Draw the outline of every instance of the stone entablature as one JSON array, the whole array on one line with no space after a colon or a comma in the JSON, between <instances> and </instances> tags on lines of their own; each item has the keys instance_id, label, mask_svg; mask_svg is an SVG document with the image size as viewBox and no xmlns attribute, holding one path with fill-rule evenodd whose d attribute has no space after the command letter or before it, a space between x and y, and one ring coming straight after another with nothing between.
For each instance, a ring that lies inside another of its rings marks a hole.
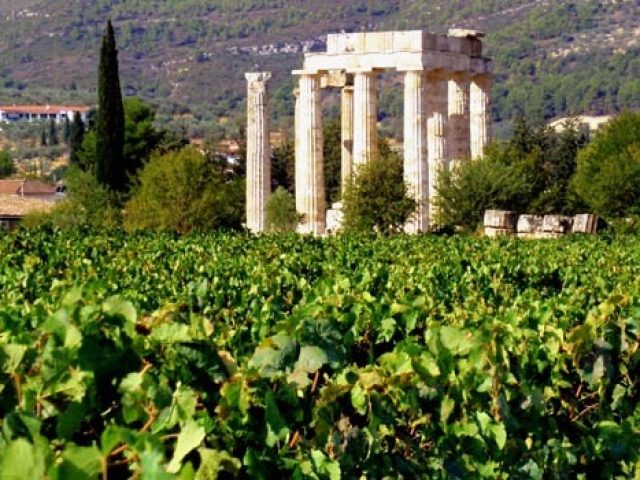
<instances>
[{"instance_id":1,"label":"stone entablature","mask_svg":"<svg viewBox=\"0 0 640 480\"><path fill-rule=\"evenodd\" d=\"M373 32L334 34L327 36L327 53L306 53L303 70L310 71L346 70L350 71L384 69L396 69L400 71L415 70L435 70L439 69L466 72L473 74L491 74L491 60L483 58L482 33L469 30L450 30L449 35L437 34L418 30L395 32Z\"/></svg>"}]
</instances>

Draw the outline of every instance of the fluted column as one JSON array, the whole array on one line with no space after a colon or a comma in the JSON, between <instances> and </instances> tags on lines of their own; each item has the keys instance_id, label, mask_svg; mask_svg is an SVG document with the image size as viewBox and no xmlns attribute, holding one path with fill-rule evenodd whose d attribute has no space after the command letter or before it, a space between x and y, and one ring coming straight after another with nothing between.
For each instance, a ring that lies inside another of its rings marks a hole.
<instances>
[{"instance_id":1,"label":"fluted column","mask_svg":"<svg viewBox=\"0 0 640 480\"><path fill-rule=\"evenodd\" d=\"M404 230L408 233L415 233L427 230L429 225L428 204L428 186L427 129L426 74L422 71L407 71L405 75L404 108L404 178L409 187L409 191L418 204L418 208L414 215L407 223Z\"/></svg>"},{"instance_id":2,"label":"fluted column","mask_svg":"<svg viewBox=\"0 0 640 480\"><path fill-rule=\"evenodd\" d=\"M373 71L355 73L354 82L354 122L353 163L355 167L368 163L377 155L377 106L376 73Z\"/></svg>"},{"instance_id":3,"label":"fluted column","mask_svg":"<svg viewBox=\"0 0 640 480\"><path fill-rule=\"evenodd\" d=\"M351 180L353 172L353 134L354 130L353 121L353 101L354 89L350 86L346 86L342 88L341 111L341 189L343 194L347 185Z\"/></svg>"},{"instance_id":4,"label":"fluted column","mask_svg":"<svg viewBox=\"0 0 640 480\"><path fill-rule=\"evenodd\" d=\"M442 169L447 168L448 148L448 85L446 77L441 72L428 72L426 92L427 98L427 138L428 160L428 183L429 217L430 227L437 226L437 213L436 202L438 177Z\"/></svg>"},{"instance_id":5,"label":"fluted column","mask_svg":"<svg viewBox=\"0 0 640 480\"><path fill-rule=\"evenodd\" d=\"M267 82L271 77L271 72L257 72L245 74L248 85L247 110L248 119L247 130L246 189L246 224L248 229L255 233L265 232L266 228L265 213L267 201L271 191L270 139L269 116L267 109Z\"/></svg>"},{"instance_id":6,"label":"fluted column","mask_svg":"<svg viewBox=\"0 0 640 480\"><path fill-rule=\"evenodd\" d=\"M470 84L468 77L462 73L456 73L449 78L448 87L448 99L449 105L448 109L449 119L449 168L454 168L457 163L466 159L471 156L470 144L469 92Z\"/></svg>"},{"instance_id":7,"label":"fluted column","mask_svg":"<svg viewBox=\"0 0 640 480\"><path fill-rule=\"evenodd\" d=\"M471 157L475 159L483 156L485 147L491 142L491 128L492 124L491 113L491 79L489 75L485 74L476 76L471 80L470 91L470 131Z\"/></svg>"},{"instance_id":8,"label":"fluted column","mask_svg":"<svg viewBox=\"0 0 640 480\"><path fill-rule=\"evenodd\" d=\"M323 162L323 146L321 104L321 88L319 75L303 72L299 74L299 94L296 105L296 142L295 165L296 201L297 212L303 215L303 219L297 230L301 233L312 233L316 235L324 234L326 221Z\"/></svg>"}]
</instances>

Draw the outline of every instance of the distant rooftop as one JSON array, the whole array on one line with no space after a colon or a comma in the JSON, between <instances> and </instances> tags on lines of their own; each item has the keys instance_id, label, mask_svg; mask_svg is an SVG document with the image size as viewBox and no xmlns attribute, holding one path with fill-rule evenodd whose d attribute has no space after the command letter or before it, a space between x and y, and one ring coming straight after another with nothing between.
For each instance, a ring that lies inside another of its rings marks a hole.
<instances>
[{"instance_id":1,"label":"distant rooftop","mask_svg":"<svg viewBox=\"0 0 640 480\"><path fill-rule=\"evenodd\" d=\"M85 113L89 111L92 107L73 105L9 105L11 106L4 105L0 105L0 111L7 113L17 113L40 114L74 111Z\"/></svg>"}]
</instances>

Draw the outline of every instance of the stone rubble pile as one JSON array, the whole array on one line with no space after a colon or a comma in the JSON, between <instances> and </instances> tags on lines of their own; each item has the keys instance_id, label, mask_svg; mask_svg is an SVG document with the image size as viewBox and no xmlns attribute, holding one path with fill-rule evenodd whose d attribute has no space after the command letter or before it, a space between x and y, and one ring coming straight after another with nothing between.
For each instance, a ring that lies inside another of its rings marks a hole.
<instances>
[{"instance_id":1,"label":"stone rubble pile","mask_svg":"<svg viewBox=\"0 0 640 480\"><path fill-rule=\"evenodd\" d=\"M562 215L537 215L525 214L518 216L514 211L486 210L484 217L484 234L488 237L510 236L515 235L521 238L557 238L569 234L596 234L598 229L598 217L593 214L579 214L573 217Z\"/></svg>"}]
</instances>

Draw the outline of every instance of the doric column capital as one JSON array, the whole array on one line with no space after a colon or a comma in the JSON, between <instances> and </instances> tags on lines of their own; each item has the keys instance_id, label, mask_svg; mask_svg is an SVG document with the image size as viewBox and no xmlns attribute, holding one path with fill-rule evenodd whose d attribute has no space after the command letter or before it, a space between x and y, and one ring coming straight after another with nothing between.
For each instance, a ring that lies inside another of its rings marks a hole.
<instances>
[{"instance_id":1,"label":"doric column capital","mask_svg":"<svg viewBox=\"0 0 640 480\"><path fill-rule=\"evenodd\" d=\"M267 72L251 72L245 73L245 78L250 84L255 83L266 83L272 76L271 72L265 71Z\"/></svg>"}]
</instances>

